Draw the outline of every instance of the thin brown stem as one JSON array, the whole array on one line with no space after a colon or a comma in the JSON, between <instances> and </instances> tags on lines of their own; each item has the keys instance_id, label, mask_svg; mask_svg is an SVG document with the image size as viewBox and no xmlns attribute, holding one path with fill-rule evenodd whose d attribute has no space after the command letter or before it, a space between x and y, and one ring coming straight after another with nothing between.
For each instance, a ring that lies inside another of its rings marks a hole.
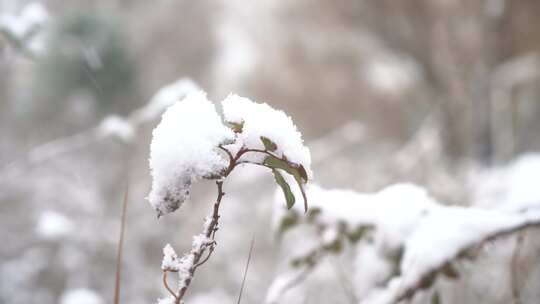
<instances>
[{"instance_id":1,"label":"thin brown stem","mask_svg":"<svg viewBox=\"0 0 540 304\"><path fill-rule=\"evenodd\" d=\"M249 164L253 165L260 166L267 168L272 169L272 168L264 164L254 162L250 161L241 161L237 163L238 165L243 164Z\"/></svg>"},{"instance_id":2,"label":"thin brown stem","mask_svg":"<svg viewBox=\"0 0 540 304\"><path fill-rule=\"evenodd\" d=\"M249 252L246 264L244 271L243 277L239 294L237 302L237 304L240 304L241 302L242 296L246 281L247 277L247 275L251 260L254 247L255 240L255 236L253 234L251 241Z\"/></svg>"},{"instance_id":3,"label":"thin brown stem","mask_svg":"<svg viewBox=\"0 0 540 304\"><path fill-rule=\"evenodd\" d=\"M168 271L163 271L163 273L162 280L165 287L170 294L176 299L178 298L177 294L172 290L168 284L167 277Z\"/></svg>"},{"instance_id":4,"label":"thin brown stem","mask_svg":"<svg viewBox=\"0 0 540 304\"><path fill-rule=\"evenodd\" d=\"M230 163L231 162L232 162L234 158L229 150L228 150L224 147L220 145L217 147L222 150L228 155Z\"/></svg>"},{"instance_id":5,"label":"thin brown stem","mask_svg":"<svg viewBox=\"0 0 540 304\"><path fill-rule=\"evenodd\" d=\"M121 218L121 224L118 245L116 264L115 287L113 304L120 304L120 296L121 274L122 267L123 247L125 230L126 222L126 215L128 202L128 198L129 186L126 186L123 201L122 211Z\"/></svg>"},{"instance_id":6,"label":"thin brown stem","mask_svg":"<svg viewBox=\"0 0 540 304\"><path fill-rule=\"evenodd\" d=\"M193 254L193 261L192 266L188 269L189 275L185 278L181 288L176 299L176 304L180 304L182 299L186 293L186 292L192 281L192 279L198 267L202 264L201 259L208 246L201 246L200 251L193 251L189 254ZM203 233L206 238L213 238L219 222L219 210L222 198L225 194L223 191L223 181L217 181L216 183L218 191L217 199L214 205L212 214L210 222Z\"/></svg>"}]
</instances>

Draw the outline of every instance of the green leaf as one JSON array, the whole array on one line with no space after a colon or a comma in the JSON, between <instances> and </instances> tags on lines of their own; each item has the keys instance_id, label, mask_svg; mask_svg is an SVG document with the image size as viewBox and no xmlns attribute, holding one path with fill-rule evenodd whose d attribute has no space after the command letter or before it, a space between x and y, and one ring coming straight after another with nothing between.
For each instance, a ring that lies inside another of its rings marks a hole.
<instances>
[{"instance_id":1,"label":"green leaf","mask_svg":"<svg viewBox=\"0 0 540 304\"><path fill-rule=\"evenodd\" d=\"M286 161L273 156L269 156L264 159L263 165L273 169L281 169L285 171L294 177L301 191L304 200L304 204L305 212L307 212L307 197L304 190L303 186L307 181L307 177L305 170L301 165L299 166L290 163ZM305 180L303 176L306 176ZM303 171L303 173L300 172Z\"/></svg>"},{"instance_id":2,"label":"green leaf","mask_svg":"<svg viewBox=\"0 0 540 304\"><path fill-rule=\"evenodd\" d=\"M294 195L291 190L289 185L287 183L282 175L276 169L272 169L276 182L281 188L284 194L286 200L287 208L289 209L293 207L295 203L295 199Z\"/></svg>"},{"instance_id":3,"label":"green leaf","mask_svg":"<svg viewBox=\"0 0 540 304\"><path fill-rule=\"evenodd\" d=\"M260 138L263 143L264 146L267 151L271 151L272 152L276 150L277 150L277 145L272 141L269 138L262 136Z\"/></svg>"}]
</instances>

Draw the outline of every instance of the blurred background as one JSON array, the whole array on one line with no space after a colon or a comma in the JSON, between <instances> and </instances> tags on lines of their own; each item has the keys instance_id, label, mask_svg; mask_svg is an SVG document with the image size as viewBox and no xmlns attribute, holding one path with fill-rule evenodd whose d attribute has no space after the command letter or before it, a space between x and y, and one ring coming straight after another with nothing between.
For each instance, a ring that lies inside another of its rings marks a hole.
<instances>
[{"instance_id":1,"label":"blurred background","mask_svg":"<svg viewBox=\"0 0 540 304\"><path fill-rule=\"evenodd\" d=\"M536 0L430 0L243 1L237 0L205 1L166 0L150 1L32 1L0 0L0 277L0 303L81 303L94 304L111 303L114 291L115 262L124 192L129 191L121 293L123 303L152 303L163 294L160 265L163 245L170 243L181 253L189 248L192 235L199 232L216 194L212 182L196 185L191 200L177 212L158 220L145 198L151 185L148 162L151 131L159 121L163 105L198 87L208 92L210 99L217 102L233 92L284 110L294 119L312 153L315 182L327 188L347 188L368 193L395 182L410 181L426 187L437 200L448 204L489 206L508 193L520 178L534 185L540 180L540 172L528 169L540 161L540 92L540 2ZM287 254L287 243L277 243L270 227L275 185L271 176L250 168L234 174L227 183L217 250L211 261L198 271L186 303L233 303L237 297L252 236L255 244L243 303L261 303L269 283L278 274ZM465 283L450 285L445 303L512 303L509 261L515 240L507 237L486 250L482 262L468 270L477 275ZM524 303L538 303L540 278L538 231L530 230L520 263L519 285ZM349 303L332 271L323 267L319 276L305 283L306 298L285 303ZM347 270L347 259L339 259Z\"/></svg>"}]
</instances>

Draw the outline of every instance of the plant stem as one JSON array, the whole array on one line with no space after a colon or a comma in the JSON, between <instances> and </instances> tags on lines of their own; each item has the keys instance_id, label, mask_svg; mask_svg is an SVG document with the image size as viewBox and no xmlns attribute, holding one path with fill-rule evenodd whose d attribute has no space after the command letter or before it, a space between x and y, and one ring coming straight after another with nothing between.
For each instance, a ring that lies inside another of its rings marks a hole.
<instances>
[{"instance_id":1,"label":"plant stem","mask_svg":"<svg viewBox=\"0 0 540 304\"><path fill-rule=\"evenodd\" d=\"M215 246L215 242L208 245L204 245L197 248L193 248L189 254L192 255L192 261L191 265L188 270L189 274L184 280L181 288L176 299L176 304L180 304L182 299L191 283L193 277L198 267L208 260L209 256L207 257L201 262L201 259L206 251L206 249L209 249L209 254L213 253L213 247ZM222 198L225 194L223 191L223 181L216 181L218 192L217 198L215 204L214 204L210 222L204 229L202 234L207 238L214 240L215 234L218 228L219 218L219 210Z\"/></svg>"},{"instance_id":2,"label":"plant stem","mask_svg":"<svg viewBox=\"0 0 540 304\"><path fill-rule=\"evenodd\" d=\"M172 292L168 286L166 280L166 270L163 278L165 287L175 298L175 304L181 304L184 297L192 281L196 271L200 266L207 262L213 253L216 245L215 238L216 231L218 230L219 218L220 218L219 211L222 199L225 194L223 191L223 181L234 169L237 165L243 163L239 160L242 155L248 152L253 152L266 154L270 156L276 157L275 155L265 150L252 149L242 148L233 156L231 152L222 146L217 146L226 153L229 158L229 165L226 170L222 173L222 178L216 182L217 188L217 198L212 210L212 214L209 216L210 222L205 224L202 234L210 242L196 245L194 241L191 251L186 255L190 263L185 276L180 278L180 286L177 293Z\"/></svg>"}]
</instances>

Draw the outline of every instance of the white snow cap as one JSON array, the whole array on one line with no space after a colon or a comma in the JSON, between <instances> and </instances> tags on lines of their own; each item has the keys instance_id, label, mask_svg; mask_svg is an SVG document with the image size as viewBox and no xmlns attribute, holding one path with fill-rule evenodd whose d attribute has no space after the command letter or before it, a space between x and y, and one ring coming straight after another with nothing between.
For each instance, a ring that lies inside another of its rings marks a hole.
<instances>
[{"instance_id":1,"label":"white snow cap","mask_svg":"<svg viewBox=\"0 0 540 304\"><path fill-rule=\"evenodd\" d=\"M312 172L310 168L311 162L311 157L309 149L304 145L301 133L298 131L291 118L282 111L274 109L265 103L258 103L246 98L231 93L226 99L222 101L224 115L226 122L242 125L242 132L238 133L236 142L234 146L239 147L244 146L253 149L265 149L260 137L266 137L276 144L277 150L273 153L280 157L285 156L288 161L298 165L302 165L305 169L309 179L312 179ZM265 155L258 153L249 153L242 156L241 160L245 160L260 163L264 160ZM228 148L235 148L231 144Z\"/></svg>"},{"instance_id":2,"label":"white snow cap","mask_svg":"<svg viewBox=\"0 0 540 304\"><path fill-rule=\"evenodd\" d=\"M150 203L158 213L158 216L174 211L188 198L191 183L201 178L218 174L228 166L228 161L219 154L217 147L221 144L233 140L234 136L232 131L223 124L214 106L206 97L205 92L197 92L188 95L181 101L169 107L163 115L160 123L154 130L150 150L150 157L149 161L153 180L152 189L148 197Z\"/></svg>"},{"instance_id":3,"label":"white snow cap","mask_svg":"<svg viewBox=\"0 0 540 304\"><path fill-rule=\"evenodd\" d=\"M310 168L311 160L309 149L304 146L301 134L288 116L283 112L272 108L264 103L258 103L236 95L230 95L222 102L225 119L231 126L227 126L223 123L214 106L206 97L205 92L196 92L187 95L183 100L173 105L166 110L159 125L154 129L149 161L153 179L152 190L147 198L158 213L158 217L164 214L175 211L188 197L191 184L202 178L213 177L220 178L230 161L219 148L220 144L235 156L242 148L245 153L237 159L237 163L244 161L262 163L270 151L266 151L261 138L266 138L277 147L271 152L277 157L304 168L309 179L313 176ZM241 130L233 125L241 126Z\"/></svg>"}]
</instances>

